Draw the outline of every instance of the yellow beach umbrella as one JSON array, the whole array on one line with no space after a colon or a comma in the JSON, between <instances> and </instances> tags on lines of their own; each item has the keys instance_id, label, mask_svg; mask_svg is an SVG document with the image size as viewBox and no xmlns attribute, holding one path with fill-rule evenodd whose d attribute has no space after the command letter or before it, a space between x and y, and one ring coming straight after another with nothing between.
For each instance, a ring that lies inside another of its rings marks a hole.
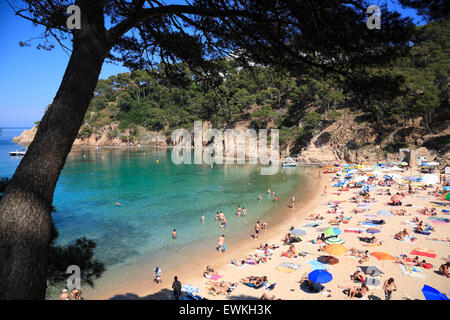
<instances>
[{"instance_id":1,"label":"yellow beach umbrella","mask_svg":"<svg viewBox=\"0 0 450 320\"><path fill-rule=\"evenodd\" d=\"M324 251L330 254L335 256L344 255L348 252L348 250L344 245L340 244L332 244L325 246Z\"/></svg>"}]
</instances>

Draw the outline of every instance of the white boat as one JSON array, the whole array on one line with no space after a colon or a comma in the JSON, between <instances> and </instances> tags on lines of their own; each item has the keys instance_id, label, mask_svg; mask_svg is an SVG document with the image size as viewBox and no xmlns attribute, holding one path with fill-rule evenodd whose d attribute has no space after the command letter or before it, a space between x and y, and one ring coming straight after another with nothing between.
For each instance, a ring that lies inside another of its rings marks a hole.
<instances>
[{"instance_id":1,"label":"white boat","mask_svg":"<svg viewBox=\"0 0 450 320\"><path fill-rule=\"evenodd\" d=\"M293 159L288 157L289 158L284 159L282 165L284 167L295 167L297 166L297 162Z\"/></svg>"},{"instance_id":2,"label":"white boat","mask_svg":"<svg viewBox=\"0 0 450 320\"><path fill-rule=\"evenodd\" d=\"M18 150L9 152L9 155L12 156L24 156L26 152L24 151L16 151Z\"/></svg>"}]
</instances>

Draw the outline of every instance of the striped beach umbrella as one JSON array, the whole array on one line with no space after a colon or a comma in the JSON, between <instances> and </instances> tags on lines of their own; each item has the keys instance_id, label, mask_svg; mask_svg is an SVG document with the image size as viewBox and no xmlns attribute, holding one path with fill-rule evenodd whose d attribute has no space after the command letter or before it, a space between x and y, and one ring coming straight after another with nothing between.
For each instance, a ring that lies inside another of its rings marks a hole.
<instances>
[{"instance_id":1,"label":"striped beach umbrella","mask_svg":"<svg viewBox=\"0 0 450 320\"><path fill-rule=\"evenodd\" d=\"M343 244L344 242L344 240L340 238L336 237L332 237L325 240L326 245L327 244Z\"/></svg>"},{"instance_id":2,"label":"striped beach umbrella","mask_svg":"<svg viewBox=\"0 0 450 320\"><path fill-rule=\"evenodd\" d=\"M450 192L448 192L444 194L443 197L444 200L450 200Z\"/></svg>"},{"instance_id":3,"label":"striped beach umbrella","mask_svg":"<svg viewBox=\"0 0 450 320\"><path fill-rule=\"evenodd\" d=\"M183 291L187 293L192 295L198 293L199 291L199 289L198 288L193 286L189 284L187 284L182 286L182 291Z\"/></svg>"}]
</instances>

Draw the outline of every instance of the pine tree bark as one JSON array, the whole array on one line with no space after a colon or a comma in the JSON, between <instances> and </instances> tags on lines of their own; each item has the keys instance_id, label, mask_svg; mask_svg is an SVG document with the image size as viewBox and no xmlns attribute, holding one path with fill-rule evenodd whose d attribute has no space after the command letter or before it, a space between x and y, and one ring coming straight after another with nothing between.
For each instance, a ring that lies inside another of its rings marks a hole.
<instances>
[{"instance_id":1,"label":"pine tree bark","mask_svg":"<svg viewBox=\"0 0 450 320\"><path fill-rule=\"evenodd\" d=\"M41 121L36 135L27 152L15 172L0 203L0 300L9 299L43 299L45 295L47 274L47 256L50 243L51 209L54 189L69 152L81 125L94 92L105 56L109 50L103 20L103 6L101 1L81 1L82 28L74 33L73 50L61 84L53 101Z\"/></svg>"}]
</instances>

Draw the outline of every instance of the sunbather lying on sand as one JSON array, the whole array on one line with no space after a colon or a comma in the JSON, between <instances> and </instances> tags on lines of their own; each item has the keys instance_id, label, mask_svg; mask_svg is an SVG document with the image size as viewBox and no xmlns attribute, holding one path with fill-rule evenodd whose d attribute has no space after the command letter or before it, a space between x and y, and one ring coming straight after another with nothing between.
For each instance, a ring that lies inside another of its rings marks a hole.
<instances>
[{"instance_id":1,"label":"sunbather lying on sand","mask_svg":"<svg viewBox=\"0 0 450 320\"><path fill-rule=\"evenodd\" d=\"M344 288L344 291L343 291L351 300L353 297L360 298L361 298L365 296L368 292L369 291L367 285L366 286L363 282L360 287L356 286L344 287L346 286L337 286L340 288Z\"/></svg>"},{"instance_id":2,"label":"sunbather lying on sand","mask_svg":"<svg viewBox=\"0 0 450 320\"><path fill-rule=\"evenodd\" d=\"M445 263L447 264L442 264L439 269L439 270L442 274L448 278L450 277L450 271L449 266L450 268L450 262Z\"/></svg>"},{"instance_id":3,"label":"sunbather lying on sand","mask_svg":"<svg viewBox=\"0 0 450 320\"><path fill-rule=\"evenodd\" d=\"M209 294L216 295L214 294L226 295L226 294L231 292L232 289L231 288L236 286L236 284L234 283L223 281L219 282L213 282L209 284L208 290Z\"/></svg>"},{"instance_id":4,"label":"sunbather lying on sand","mask_svg":"<svg viewBox=\"0 0 450 320\"><path fill-rule=\"evenodd\" d=\"M352 275L349 277L353 280L356 280L361 282L365 282L366 280L365 274L363 273L359 267L358 267L356 272Z\"/></svg>"},{"instance_id":5,"label":"sunbather lying on sand","mask_svg":"<svg viewBox=\"0 0 450 320\"><path fill-rule=\"evenodd\" d=\"M400 257L394 262L407 266L417 266L420 264L419 259L419 257L417 256L413 259L409 258L405 255L400 255Z\"/></svg>"},{"instance_id":6,"label":"sunbather lying on sand","mask_svg":"<svg viewBox=\"0 0 450 320\"><path fill-rule=\"evenodd\" d=\"M277 299L275 296L275 295L270 296L266 291L261 297L260 300L283 300L281 299Z\"/></svg>"},{"instance_id":7,"label":"sunbather lying on sand","mask_svg":"<svg viewBox=\"0 0 450 320\"><path fill-rule=\"evenodd\" d=\"M260 286L262 284L267 282L268 281L267 276L250 276L243 279L241 279L241 282L248 284L252 284L256 287Z\"/></svg>"},{"instance_id":8,"label":"sunbather lying on sand","mask_svg":"<svg viewBox=\"0 0 450 320\"><path fill-rule=\"evenodd\" d=\"M287 252L284 252L280 255L282 256L290 258L292 258L296 257L297 253L294 245L291 245L288 250Z\"/></svg>"},{"instance_id":9,"label":"sunbather lying on sand","mask_svg":"<svg viewBox=\"0 0 450 320\"><path fill-rule=\"evenodd\" d=\"M213 276L218 274L218 273L217 269L213 266L208 265L206 268L206 270L203 275L208 278L209 277Z\"/></svg>"},{"instance_id":10,"label":"sunbather lying on sand","mask_svg":"<svg viewBox=\"0 0 450 320\"><path fill-rule=\"evenodd\" d=\"M378 239L377 240L375 236L371 236L373 237L358 237L359 240L363 242L365 242L371 244L377 244L382 245L383 243L383 241Z\"/></svg>"}]
</instances>

